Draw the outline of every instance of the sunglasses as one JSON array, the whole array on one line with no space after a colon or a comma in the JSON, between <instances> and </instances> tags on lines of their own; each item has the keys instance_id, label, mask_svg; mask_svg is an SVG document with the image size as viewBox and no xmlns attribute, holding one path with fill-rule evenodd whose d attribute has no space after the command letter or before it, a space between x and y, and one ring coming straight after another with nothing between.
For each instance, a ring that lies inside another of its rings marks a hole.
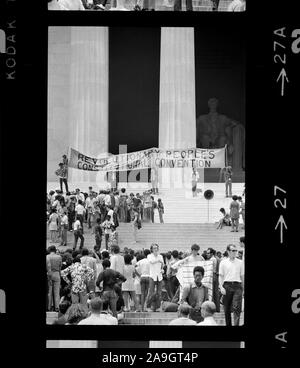
<instances>
[{"instance_id":1,"label":"sunglasses","mask_svg":"<svg viewBox=\"0 0 300 368\"><path fill-rule=\"evenodd\" d=\"M232 250L229 251L233 252L237 252L237 250L230 249Z\"/></svg>"}]
</instances>

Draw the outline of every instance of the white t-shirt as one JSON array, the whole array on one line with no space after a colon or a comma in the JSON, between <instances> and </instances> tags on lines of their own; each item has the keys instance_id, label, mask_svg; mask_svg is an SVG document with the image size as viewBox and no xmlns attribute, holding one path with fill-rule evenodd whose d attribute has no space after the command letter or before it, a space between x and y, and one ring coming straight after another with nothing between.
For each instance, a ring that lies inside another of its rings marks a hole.
<instances>
[{"instance_id":1,"label":"white t-shirt","mask_svg":"<svg viewBox=\"0 0 300 368\"><path fill-rule=\"evenodd\" d=\"M115 254L110 257L110 260L111 264L110 268L124 275L124 267L125 265L124 258L122 255L118 254Z\"/></svg>"},{"instance_id":2,"label":"white t-shirt","mask_svg":"<svg viewBox=\"0 0 300 368\"><path fill-rule=\"evenodd\" d=\"M180 317L176 319L171 321L169 324L170 325L197 325L197 322L188 318L184 317Z\"/></svg>"},{"instance_id":3,"label":"white t-shirt","mask_svg":"<svg viewBox=\"0 0 300 368\"><path fill-rule=\"evenodd\" d=\"M146 258L143 259L137 262L135 266L136 266L137 271L141 276L142 277L149 277L150 273L150 264L148 259Z\"/></svg>"},{"instance_id":4,"label":"white t-shirt","mask_svg":"<svg viewBox=\"0 0 300 368\"><path fill-rule=\"evenodd\" d=\"M109 194L107 194L106 196L105 194L104 201L106 206L110 206L111 204L111 198Z\"/></svg>"},{"instance_id":5,"label":"white t-shirt","mask_svg":"<svg viewBox=\"0 0 300 368\"><path fill-rule=\"evenodd\" d=\"M217 325L217 324L213 317L211 316L204 318L204 320L203 321L198 323L197 326L204 325Z\"/></svg>"},{"instance_id":6,"label":"white t-shirt","mask_svg":"<svg viewBox=\"0 0 300 368\"><path fill-rule=\"evenodd\" d=\"M78 204L77 206L76 204L75 211L76 211L78 215L83 215L85 213L85 209L83 205Z\"/></svg>"},{"instance_id":7,"label":"white t-shirt","mask_svg":"<svg viewBox=\"0 0 300 368\"><path fill-rule=\"evenodd\" d=\"M163 258L162 255L158 254L158 255L156 258L153 253L152 253L148 255L147 258L150 264L149 276L155 281L160 281L163 279L162 272L162 263L158 262L152 263L152 262L160 260L163 262Z\"/></svg>"},{"instance_id":8,"label":"white t-shirt","mask_svg":"<svg viewBox=\"0 0 300 368\"><path fill-rule=\"evenodd\" d=\"M233 261L228 258L224 258L220 263L219 270L219 275L223 276L223 282L242 282L241 277L244 276L244 262L239 259L235 258Z\"/></svg>"},{"instance_id":9,"label":"white t-shirt","mask_svg":"<svg viewBox=\"0 0 300 368\"><path fill-rule=\"evenodd\" d=\"M100 318L107 321L112 325L118 325L118 320L117 318L112 316L111 314L103 312L100 313Z\"/></svg>"},{"instance_id":10,"label":"white t-shirt","mask_svg":"<svg viewBox=\"0 0 300 368\"><path fill-rule=\"evenodd\" d=\"M69 10L85 10L85 9L81 1L82 0L59 0L59 3Z\"/></svg>"},{"instance_id":11,"label":"white t-shirt","mask_svg":"<svg viewBox=\"0 0 300 368\"><path fill-rule=\"evenodd\" d=\"M68 217L69 216L65 215L61 218L61 225L68 225Z\"/></svg>"},{"instance_id":12,"label":"white t-shirt","mask_svg":"<svg viewBox=\"0 0 300 368\"><path fill-rule=\"evenodd\" d=\"M112 323L107 320L108 319L102 318L101 319L100 315L92 314L91 316L82 320L77 324L80 325L112 325Z\"/></svg>"},{"instance_id":13,"label":"white t-shirt","mask_svg":"<svg viewBox=\"0 0 300 368\"><path fill-rule=\"evenodd\" d=\"M79 220L76 220L73 225L73 230L75 231L79 229L80 227L81 229L81 224Z\"/></svg>"}]
</instances>

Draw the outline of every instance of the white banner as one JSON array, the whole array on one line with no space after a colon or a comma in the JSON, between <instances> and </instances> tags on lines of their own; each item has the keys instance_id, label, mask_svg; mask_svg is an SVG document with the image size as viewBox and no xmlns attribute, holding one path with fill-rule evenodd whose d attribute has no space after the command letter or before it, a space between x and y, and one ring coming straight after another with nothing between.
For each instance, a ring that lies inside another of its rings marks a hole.
<instances>
[{"instance_id":1,"label":"white banner","mask_svg":"<svg viewBox=\"0 0 300 368\"><path fill-rule=\"evenodd\" d=\"M180 149L164 150L156 148L151 148L146 150L116 155L107 155L107 157L99 158L93 158L83 154L72 148L70 148L69 155L69 167L88 171L127 171L139 169L156 168L180 168L188 167L197 169L212 168L221 168L225 167L225 147L218 149L204 149L198 148Z\"/></svg>"}]
</instances>

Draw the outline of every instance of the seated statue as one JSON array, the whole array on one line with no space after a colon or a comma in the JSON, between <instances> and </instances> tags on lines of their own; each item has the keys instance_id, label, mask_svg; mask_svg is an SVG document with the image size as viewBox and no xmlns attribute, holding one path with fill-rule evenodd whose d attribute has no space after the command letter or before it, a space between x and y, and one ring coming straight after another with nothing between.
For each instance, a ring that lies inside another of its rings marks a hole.
<instances>
[{"instance_id":1,"label":"seated statue","mask_svg":"<svg viewBox=\"0 0 300 368\"><path fill-rule=\"evenodd\" d=\"M218 101L216 98L210 98L208 102L209 113L198 117L196 121L196 129L197 135L196 140L198 148L221 148L227 145L227 156L228 164L236 168L243 168L244 142L244 127L240 124L224 115L217 113Z\"/></svg>"}]
</instances>

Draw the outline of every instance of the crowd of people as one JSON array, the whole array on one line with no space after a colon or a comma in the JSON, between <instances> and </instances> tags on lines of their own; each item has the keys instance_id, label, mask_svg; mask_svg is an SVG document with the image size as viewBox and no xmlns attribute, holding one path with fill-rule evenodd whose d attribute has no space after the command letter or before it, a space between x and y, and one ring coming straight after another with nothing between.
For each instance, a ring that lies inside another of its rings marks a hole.
<instances>
[{"instance_id":1,"label":"crowd of people","mask_svg":"<svg viewBox=\"0 0 300 368\"><path fill-rule=\"evenodd\" d=\"M127 5L125 0L109 0L110 7L107 7L108 0L48 0L48 10L93 10L98 11L113 10L117 10L152 11L156 11L156 0L138 0L130 2L130 6ZM233 0L229 5L227 9L229 11L246 11L246 0ZM182 0L164 0L162 4L165 7L173 7L174 11L182 11ZM218 11L219 9L220 0L210 0L211 6L211 11ZM193 11L193 4L192 0L186 0L186 11Z\"/></svg>"},{"instance_id":2,"label":"crowd of people","mask_svg":"<svg viewBox=\"0 0 300 368\"><path fill-rule=\"evenodd\" d=\"M88 193L82 193L78 187L74 192L69 192L63 193L62 189L51 190L47 195L47 218L50 237L50 242L54 244L58 243L62 246L66 246L68 242L68 232L73 232L74 236L74 242L73 249L76 249L79 238L80 240L80 250L84 245L84 223L94 233L96 246L100 249L102 244L102 239L105 239L105 248L108 249L114 244L118 244L118 237L117 228L120 222L131 223L133 232L134 244L137 240L137 231L142 227L142 223L154 223L155 219L155 213L158 213L160 223L164 223L163 217L164 213L164 206L160 197L156 202L152 194L152 189L143 192L143 194L137 193L127 193L125 187L119 191L114 188L107 190L100 190L98 194L90 186Z\"/></svg>"},{"instance_id":3,"label":"crowd of people","mask_svg":"<svg viewBox=\"0 0 300 368\"><path fill-rule=\"evenodd\" d=\"M224 305L226 324L231 326L231 312L234 312L234 324L238 326L242 307L243 285L244 281L243 250L238 252L235 245L229 244L223 254L211 248L204 250L201 255L199 245L193 243L190 253L185 253L175 250L160 254L158 244L152 244L150 249L143 249L135 251L126 247L122 251L118 245L113 245L110 250L104 250L100 251L96 244L93 249L83 248L79 250L67 249L59 252L55 245L48 246L46 258L47 282L47 311L58 311L58 319L53 323L58 324L120 324L124 316L124 312L134 311L139 312L171 311L178 312L178 318L169 324L214 324L213 314L220 311L220 304ZM173 266L180 261L185 262L203 260L213 260L213 277L212 300L208 301L208 288L201 283L205 272L203 266L197 266L193 268L194 282L180 291L180 285L176 275L177 269ZM240 237L240 245L245 248L245 238Z\"/></svg>"}]
</instances>

